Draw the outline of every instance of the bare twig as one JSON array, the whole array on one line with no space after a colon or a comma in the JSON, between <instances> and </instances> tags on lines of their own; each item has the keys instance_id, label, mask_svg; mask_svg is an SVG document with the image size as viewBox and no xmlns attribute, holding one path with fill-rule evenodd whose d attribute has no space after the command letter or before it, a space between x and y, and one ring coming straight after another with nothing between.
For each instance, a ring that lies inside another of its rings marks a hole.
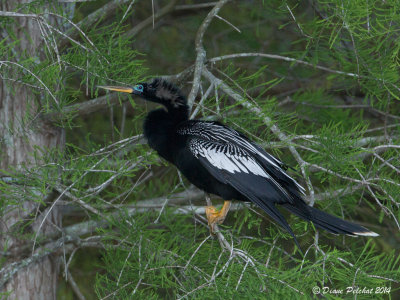
<instances>
[{"instance_id":1,"label":"bare twig","mask_svg":"<svg viewBox=\"0 0 400 300\"><path fill-rule=\"evenodd\" d=\"M164 16L173 11L175 6L177 2L177 0L170 0L168 4L161 9L155 14L153 14L140 23L135 26L122 35L125 38L131 38L135 36L145 29L147 27Z\"/></svg>"},{"instance_id":2,"label":"bare twig","mask_svg":"<svg viewBox=\"0 0 400 300\"><path fill-rule=\"evenodd\" d=\"M79 300L83 300L87 299L85 297L80 290L79 287L75 281L71 273L68 270L68 281L72 289Z\"/></svg>"},{"instance_id":3,"label":"bare twig","mask_svg":"<svg viewBox=\"0 0 400 300\"><path fill-rule=\"evenodd\" d=\"M286 6L290 14L300 31L302 35L308 38L313 38L307 34L305 34L301 26L297 21L293 13L288 4L286 4Z\"/></svg>"},{"instance_id":4,"label":"bare twig","mask_svg":"<svg viewBox=\"0 0 400 300\"><path fill-rule=\"evenodd\" d=\"M220 0L208 14L200 26L197 32L195 42L196 58L194 70L194 74L192 88L189 94L188 99L188 104L191 109L193 104L198 93L202 71L206 58L206 52L203 46L203 38L206 31L213 18L217 15L219 11L222 7L228 0Z\"/></svg>"},{"instance_id":5,"label":"bare twig","mask_svg":"<svg viewBox=\"0 0 400 300\"><path fill-rule=\"evenodd\" d=\"M210 85L207 90L202 97L194 111L192 113L190 117L190 119L191 119L195 118L199 111L202 106L203 103L208 97L214 87L214 84L210 84Z\"/></svg>"},{"instance_id":6,"label":"bare twig","mask_svg":"<svg viewBox=\"0 0 400 300\"><path fill-rule=\"evenodd\" d=\"M227 59L246 57L263 57L271 59L287 61L288 62L293 62L331 73L342 75L359 79L368 79L381 82L388 84L392 87L399 91L400 91L400 87L392 83L385 82L385 79L355 74L355 73L341 71L328 68L323 66L317 65L301 60L289 57L278 55L273 54L255 53L238 53L234 54L226 55L212 58L206 61L206 63L213 63Z\"/></svg>"},{"instance_id":7,"label":"bare twig","mask_svg":"<svg viewBox=\"0 0 400 300\"><path fill-rule=\"evenodd\" d=\"M0 11L0 16L5 17L21 17L36 18L37 16L37 14L27 14L14 12L4 11Z\"/></svg>"},{"instance_id":8,"label":"bare twig","mask_svg":"<svg viewBox=\"0 0 400 300\"><path fill-rule=\"evenodd\" d=\"M178 5L174 8L177 10L183 10L205 8L211 7L216 5L219 2L205 2L207 3L192 4Z\"/></svg>"},{"instance_id":9,"label":"bare twig","mask_svg":"<svg viewBox=\"0 0 400 300\"><path fill-rule=\"evenodd\" d=\"M239 28L235 26L231 23L225 19L218 15L215 15L215 17L221 20L232 27L233 29L240 33L241 33L240 29Z\"/></svg>"}]
</instances>

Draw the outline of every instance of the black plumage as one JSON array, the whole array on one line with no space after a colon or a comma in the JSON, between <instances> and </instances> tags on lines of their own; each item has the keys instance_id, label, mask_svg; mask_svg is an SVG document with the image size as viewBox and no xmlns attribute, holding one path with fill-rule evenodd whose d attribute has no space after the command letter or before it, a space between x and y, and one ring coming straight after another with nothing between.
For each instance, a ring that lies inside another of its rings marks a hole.
<instances>
[{"instance_id":1,"label":"black plumage","mask_svg":"<svg viewBox=\"0 0 400 300\"><path fill-rule=\"evenodd\" d=\"M283 163L266 152L258 145L254 143L241 133L218 122L195 120L189 120L189 109L186 98L174 85L164 80L158 78L149 83L140 83L132 88L112 87L102 87L111 90L132 93L141 97L148 101L159 103L165 107L150 112L144 122L144 134L151 148L155 149L161 157L174 164L191 183L208 193L217 195L226 200L233 199L252 202L261 208L280 225L290 233L297 243L295 236L290 227L275 205L278 204L305 220L313 222L315 226L336 234L376 236L377 234L359 225L341 219L323 212L313 207L308 206L303 199L304 189L292 178L285 172Z\"/></svg>"}]
</instances>

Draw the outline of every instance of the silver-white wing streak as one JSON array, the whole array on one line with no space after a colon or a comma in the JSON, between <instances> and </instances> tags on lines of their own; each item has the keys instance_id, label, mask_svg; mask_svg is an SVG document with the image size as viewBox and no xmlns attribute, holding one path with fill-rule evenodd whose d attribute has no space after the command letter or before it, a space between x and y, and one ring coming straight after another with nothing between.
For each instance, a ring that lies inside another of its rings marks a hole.
<instances>
[{"instance_id":1,"label":"silver-white wing streak","mask_svg":"<svg viewBox=\"0 0 400 300\"><path fill-rule=\"evenodd\" d=\"M235 145L231 144L206 140L196 138L192 138L189 142L189 148L190 150L196 158L202 157L206 159L210 166L214 167L220 170L227 171L233 175L243 173L253 175L260 176L273 183L273 185L283 193L286 197L291 198L285 189L263 168L260 165L247 151Z\"/></svg>"},{"instance_id":2,"label":"silver-white wing streak","mask_svg":"<svg viewBox=\"0 0 400 300\"><path fill-rule=\"evenodd\" d=\"M189 143L189 148L196 157L202 156L208 160L210 164L219 169L227 171L232 174L241 172L256 175L270 179L270 175L247 153L243 150L233 145L207 141L205 140L193 138Z\"/></svg>"}]
</instances>

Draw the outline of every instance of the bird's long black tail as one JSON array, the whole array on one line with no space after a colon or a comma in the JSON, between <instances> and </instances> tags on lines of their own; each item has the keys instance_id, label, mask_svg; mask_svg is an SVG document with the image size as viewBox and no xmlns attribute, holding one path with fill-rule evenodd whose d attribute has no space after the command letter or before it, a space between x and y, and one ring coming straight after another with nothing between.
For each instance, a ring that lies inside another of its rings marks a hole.
<instances>
[{"instance_id":1,"label":"bird's long black tail","mask_svg":"<svg viewBox=\"0 0 400 300\"><path fill-rule=\"evenodd\" d=\"M305 204L300 207L295 206L290 204L281 205L291 212L300 217L308 221L312 221L316 227L320 228L332 233L337 234L345 234L355 236L377 236L380 235L364 227L359 225L342 219L324 212L316 208L309 206Z\"/></svg>"}]
</instances>

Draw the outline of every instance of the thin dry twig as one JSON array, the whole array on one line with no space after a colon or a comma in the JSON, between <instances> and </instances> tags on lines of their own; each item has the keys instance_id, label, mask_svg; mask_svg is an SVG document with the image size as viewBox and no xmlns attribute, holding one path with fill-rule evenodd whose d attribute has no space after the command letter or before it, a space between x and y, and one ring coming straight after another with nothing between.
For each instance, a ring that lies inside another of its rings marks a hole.
<instances>
[{"instance_id":1,"label":"thin dry twig","mask_svg":"<svg viewBox=\"0 0 400 300\"><path fill-rule=\"evenodd\" d=\"M288 4L286 4L286 6L290 14L300 31L302 35L308 38L313 38L307 34L305 34L301 26L297 21L293 13Z\"/></svg>"},{"instance_id":2,"label":"thin dry twig","mask_svg":"<svg viewBox=\"0 0 400 300\"><path fill-rule=\"evenodd\" d=\"M353 73L336 70L322 66L314 64L301 60L289 57L278 55L273 54L257 53L237 53L235 54L225 55L212 58L206 61L206 63L213 63L227 59L247 57L263 57L271 59L287 61L288 62L293 62L307 66L325 71L331 73L347 76L359 79L367 79L381 82L385 84L389 84L392 87L399 91L400 91L400 87L392 83L387 83L384 79L380 78L361 75Z\"/></svg>"},{"instance_id":3,"label":"thin dry twig","mask_svg":"<svg viewBox=\"0 0 400 300\"><path fill-rule=\"evenodd\" d=\"M137 35L147 27L166 15L174 10L174 8L177 2L177 0L170 0L167 5L162 8L155 14L154 13L143 21L138 24L128 31L121 36L124 38L131 38L136 36Z\"/></svg>"},{"instance_id":4,"label":"thin dry twig","mask_svg":"<svg viewBox=\"0 0 400 300\"><path fill-rule=\"evenodd\" d=\"M77 298L80 300L84 300L86 299L85 297L80 290L79 287L73 277L71 273L68 270L68 281Z\"/></svg>"},{"instance_id":5,"label":"thin dry twig","mask_svg":"<svg viewBox=\"0 0 400 300\"><path fill-rule=\"evenodd\" d=\"M213 18L217 15L219 11L222 7L228 0L220 0L208 14L200 26L197 32L195 42L196 58L194 70L193 82L191 90L188 97L188 104L190 108L192 107L199 90L200 82L201 75L204 64L206 60L206 52L203 45L203 38L205 33Z\"/></svg>"}]
</instances>

